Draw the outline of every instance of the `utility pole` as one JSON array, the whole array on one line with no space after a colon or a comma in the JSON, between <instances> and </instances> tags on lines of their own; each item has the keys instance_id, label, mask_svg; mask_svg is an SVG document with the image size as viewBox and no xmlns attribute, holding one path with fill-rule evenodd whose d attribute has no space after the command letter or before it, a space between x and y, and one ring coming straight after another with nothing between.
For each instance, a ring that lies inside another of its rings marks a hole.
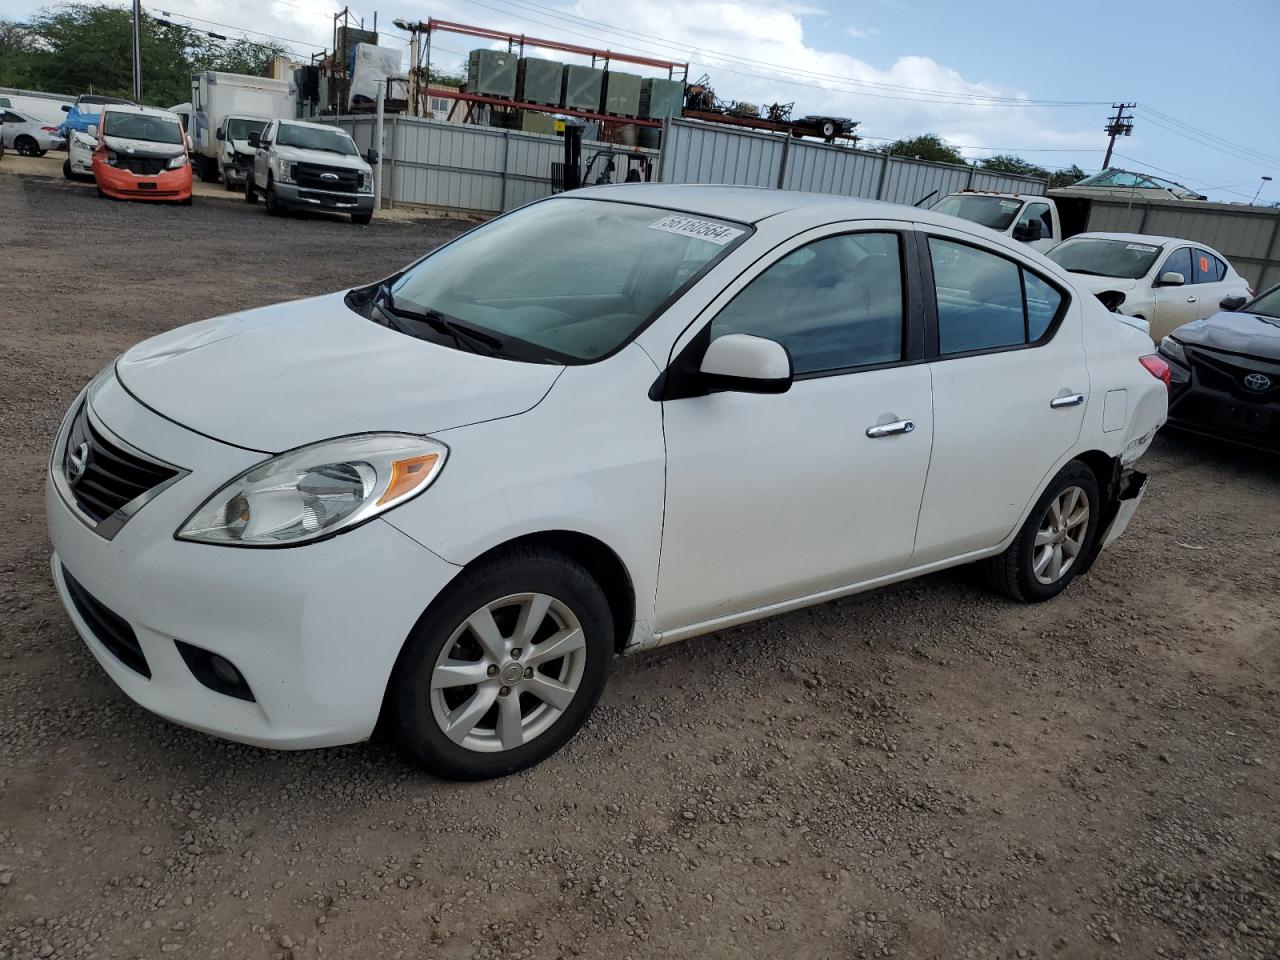
<instances>
[{"instance_id":1,"label":"utility pole","mask_svg":"<svg viewBox=\"0 0 1280 960\"><path fill-rule=\"evenodd\" d=\"M1137 105L1136 103L1113 103L1116 114L1108 118L1108 123L1104 130L1109 136L1109 144L1104 158L1103 169L1109 168L1115 141L1118 136L1131 136L1133 125L1133 117L1124 115L1126 110L1132 111Z\"/></svg>"},{"instance_id":2,"label":"utility pole","mask_svg":"<svg viewBox=\"0 0 1280 960\"><path fill-rule=\"evenodd\" d=\"M1256 204L1260 195L1261 191L1267 183L1272 181L1273 177L1266 175L1261 176L1259 187L1251 201L1251 205Z\"/></svg>"},{"instance_id":3,"label":"utility pole","mask_svg":"<svg viewBox=\"0 0 1280 960\"><path fill-rule=\"evenodd\" d=\"M141 0L133 0L132 27L132 47L133 97L136 103L142 104L142 69L141 46Z\"/></svg>"}]
</instances>

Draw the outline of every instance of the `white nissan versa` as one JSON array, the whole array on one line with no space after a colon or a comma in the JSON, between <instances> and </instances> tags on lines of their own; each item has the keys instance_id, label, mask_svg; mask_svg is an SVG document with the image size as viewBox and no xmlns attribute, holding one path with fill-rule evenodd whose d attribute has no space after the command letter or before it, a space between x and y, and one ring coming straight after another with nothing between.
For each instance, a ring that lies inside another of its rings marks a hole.
<instances>
[{"instance_id":1,"label":"white nissan versa","mask_svg":"<svg viewBox=\"0 0 1280 960\"><path fill-rule=\"evenodd\" d=\"M1168 369L1143 333L1117 320L1069 274L1031 250L978 225L918 209L819 195L713 186L621 185L586 189L531 204L463 235L378 284L187 325L129 349L87 386L60 427L50 466L47 505L56 586L75 626L110 677L140 705L186 726L253 744L298 749L367 739L382 716L411 756L442 776L480 779L525 768L560 748L591 713L616 652L648 648L958 564L983 561L997 587L1023 601L1057 595L1131 519L1146 479L1132 468L1166 418Z\"/></svg>"}]
</instances>

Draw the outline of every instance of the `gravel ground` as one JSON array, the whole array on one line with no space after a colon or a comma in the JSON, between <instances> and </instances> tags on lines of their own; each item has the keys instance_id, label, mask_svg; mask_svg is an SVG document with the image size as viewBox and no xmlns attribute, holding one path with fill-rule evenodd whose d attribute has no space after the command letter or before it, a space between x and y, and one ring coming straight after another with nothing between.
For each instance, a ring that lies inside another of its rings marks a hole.
<instances>
[{"instance_id":1,"label":"gravel ground","mask_svg":"<svg viewBox=\"0 0 1280 960\"><path fill-rule=\"evenodd\" d=\"M3 373L0 379L0 771L0 957L619 957L1277 957L1280 953L1280 628L1280 483L1275 459L1169 434L1147 456L1151 491L1128 534L1058 601L1028 608L993 597L961 570L620 660L595 718L567 750L536 769L496 783L447 785L418 774L382 742L290 755L232 745L172 726L135 707L102 675L63 615L49 578L42 506L43 471L56 422L82 383L121 350L145 336L212 314L326 291L387 273L462 227L439 221L377 223L366 229L331 220L269 219L257 208L211 200L180 210L99 201L75 186L0 171Z\"/></svg>"}]
</instances>

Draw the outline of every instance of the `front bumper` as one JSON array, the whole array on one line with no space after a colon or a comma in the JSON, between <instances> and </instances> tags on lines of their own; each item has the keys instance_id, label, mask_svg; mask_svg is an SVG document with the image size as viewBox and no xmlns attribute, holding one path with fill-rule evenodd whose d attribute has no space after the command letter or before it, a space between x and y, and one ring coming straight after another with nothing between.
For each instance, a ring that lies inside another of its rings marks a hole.
<instances>
[{"instance_id":1,"label":"front bumper","mask_svg":"<svg viewBox=\"0 0 1280 960\"><path fill-rule=\"evenodd\" d=\"M1232 357L1229 364L1213 354L1187 347L1193 364L1185 366L1171 361L1171 390L1168 424L1175 428L1264 450L1280 452L1280 364ZM1243 385L1243 376L1250 372L1262 373L1271 379L1273 386L1265 391L1248 391Z\"/></svg>"},{"instance_id":2,"label":"front bumper","mask_svg":"<svg viewBox=\"0 0 1280 960\"><path fill-rule=\"evenodd\" d=\"M274 182L273 186L277 202L286 207L297 209L308 209L347 213L371 213L374 209L374 199L372 193L352 193L318 190L287 183Z\"/></svg>"},{"instance_id":3,"label":"front bumper","mask_svg":"<svg viewBox=\"0 0 1280 960\"><path fill-rule=\"evenodd\" d=\"M131 400L112 376L94 393L93 414L115 434L191 472L143 506L109 541L96 534L57 489L50 470L45 497L53 550L53 577L67 614L96 659L116 684L139 705L176 723L232 740L273 748L321 747L367 739L377 720L388 680L404 640L430 601L459 570L380 519L326 541L280 550L232 548L178 541L173 532L210 493L262 455L220 444L184 430ZM225 658L239 670L253 696L250 701L219 692L199 680L180 651L177 640ZM103 635L103 616L84 615L84 595L130 629L149 675L128 664L111 636ZM79 606L73 598L66 573L78 584ZM63 463L56 449L53 464Z\"/></svg>"},{"instance_id":4,"label":"front bumper","mask_svg":"<svg viewBox=\"0 0 1280 960\"><path fill-rule=\"evenodd\" d=\"M95 158L91 167L97 184L104 194L117 199L133 199L171 201L189 200L192 195L192 176L190 163L176 170L167 170L155 175L140 175L124 169L114 167Z\"/></svg>"}]
</instances>

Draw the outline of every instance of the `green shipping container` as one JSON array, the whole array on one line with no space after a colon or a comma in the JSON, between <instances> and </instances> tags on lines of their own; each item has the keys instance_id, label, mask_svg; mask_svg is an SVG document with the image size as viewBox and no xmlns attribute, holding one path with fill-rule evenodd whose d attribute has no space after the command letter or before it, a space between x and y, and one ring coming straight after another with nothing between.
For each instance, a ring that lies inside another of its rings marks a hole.
<instances>
[{"instance_id":1,"label":"green shipping container","mask_svg":"<svg viewBox=\"0 0 1280 960\"><path fill-rule=\"evenodd\" d=\"M600 109L604 71L595 68L571 64L564 66L560 105L567 108L594 112Z\"/></svg>"},{"instance_id":2,"label":"green shipping container","mask_svg":"<svg viewBox=\"0 0 1280 960\"><path fill-rule=\"evenodd\" d=\"M553 105L560 104L563 74L566 66L560 62L534 58L521 58L518 63L516 95L517 99L526 102Z\"/></svg>"},{"instance_id":3,"label":"green shipping container","mask_svg":"<svg viewBox=\"0 0 1280 960\"><path fill-rule=\"evenodd\" d=\"M639 115L642 78L638 75L609 70L605 72L603 97L599 108L602 113L620 116L634 117Z\"/></svg>"}]
</instances>

